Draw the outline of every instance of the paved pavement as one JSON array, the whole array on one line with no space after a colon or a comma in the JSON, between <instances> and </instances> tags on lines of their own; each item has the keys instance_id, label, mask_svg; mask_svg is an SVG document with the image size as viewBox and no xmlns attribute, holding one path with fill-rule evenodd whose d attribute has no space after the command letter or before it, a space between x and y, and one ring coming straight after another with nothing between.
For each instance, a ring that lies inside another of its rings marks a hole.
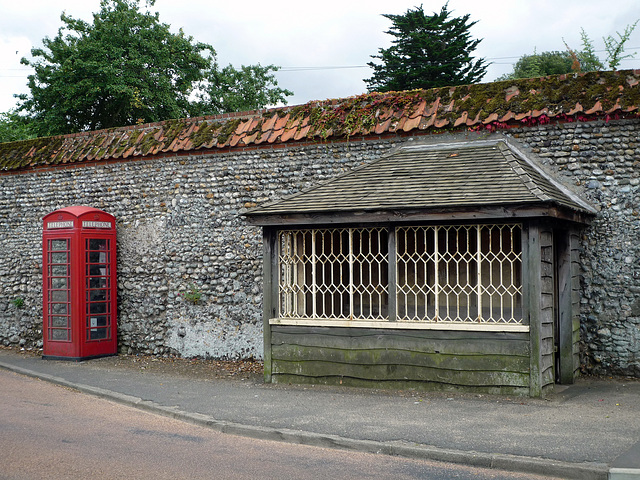
<instances>
[{"instance_id":1,"label":"paved pavement","mask_svg":"<svg viewBox=\"0 0 640 480\"><path fill-rule=\"evenodd\" d=\"M640 379L581 379L572 386L557 388L555 393L546 399L463 394L429 393L318 386L274 385L248 380L191 377L172 372L156 373L132 369L114 368L112 364L98 361L72 362L46 360L9 350L0 350L0 368L35 377L103 398L237 435L326 447L420 458L572 479L640 479Z\"/></svg>"}]
</instances>

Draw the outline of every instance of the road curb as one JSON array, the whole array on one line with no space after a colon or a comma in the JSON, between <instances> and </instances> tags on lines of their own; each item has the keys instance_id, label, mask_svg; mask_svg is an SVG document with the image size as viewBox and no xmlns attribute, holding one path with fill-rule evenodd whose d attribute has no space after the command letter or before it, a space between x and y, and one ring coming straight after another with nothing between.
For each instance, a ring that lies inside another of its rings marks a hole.
<instances>
[{"instance_id":1,"label":"road curb","mask_svg":"<svg viewBox=\"0 0 640 480\"><path fill-rule=\"evenodd\" d=\"M218 420L208 415L183 411L177 407L161 405L153 401L93 386L71 382L63 378L26 369L9 364L0 362L0 368L76 390L80 392L153 413L213 429L222 433L258 439L368 453L384 454L415 459L438 461L499 470L550 476L579 480L605 480L609 479L610 469L605 463L571 463L542 458L445 449L434 446L401 442L381 442L355 439L333 435L296 430L247 425ZM618 479L637 478L624 476Z\"/></svg>"}]
</instances>

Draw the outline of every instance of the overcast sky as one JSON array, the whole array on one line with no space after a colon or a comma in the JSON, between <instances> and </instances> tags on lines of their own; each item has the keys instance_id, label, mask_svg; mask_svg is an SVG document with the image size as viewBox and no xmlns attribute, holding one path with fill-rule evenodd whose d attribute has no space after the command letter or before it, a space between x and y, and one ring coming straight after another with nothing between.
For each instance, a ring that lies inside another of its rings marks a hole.
<instances>
[{"instance_id":1,"label":"overcast sky","mask_svg":"<svg viewBox=\"0 0 640 480\"><path fill-rule=\"evenodd\" d=\"M170 24L176 33L180 27L196 40L214 45L221 65L275 64L283 68L277 74L279 85L293 91L295 95L289 98L290 106L310 101L351 96L367 92L364 80L373 74L366 64L380 47L389 47L392 37L384 33L390 26L390 21L380 15L386 13L401 14L421 3L417 0L324 0L312 2L301 0L275 0L267 1L157 0L153 10L159 12L161 22ZM613 35L640 18L640 0L449 0L449 8L455 16L470 14L470 19L479 22L471 29L472 37L483 39L474 55L493 62L482 82L488 82L512 70L513 63L523 54L564 49L563 39L572 47L581 49L580 30L583 27L604 59L602 36ZM99 10L100 0L0 0L0 113L15 106L14 94L28 92L26 81L30 70L19 63L21 57L30 55L31 48L40 46L44 36L54 37L61 25L60 16L62 10L73 17L91 21L91 14ZM624 61L620 68L640 68L640 22L626 46L629 53L638 52L634 59ZM429 14L440 9L445 1L422 0L423 8Z\"/></svg>"}]
</instances>

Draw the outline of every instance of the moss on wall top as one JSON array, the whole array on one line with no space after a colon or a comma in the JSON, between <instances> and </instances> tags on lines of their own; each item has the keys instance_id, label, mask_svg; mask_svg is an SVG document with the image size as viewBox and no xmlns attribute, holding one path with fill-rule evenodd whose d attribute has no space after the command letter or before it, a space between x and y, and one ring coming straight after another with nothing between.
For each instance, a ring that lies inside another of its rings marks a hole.
<instances>
[{"instance_id":1,"label":"moss on wall top","mask_svg":"<svg viewBox=\"0 0 640 480\"><path fill-rule=\"evenodd\" d=\"M161 153L194 151L200 149L224 149L307 141L320 141L389 134L409 134L457 129L495 129L549 122L553 119L560 121L583 121L638 116L640 104L640 70L612 72L590 72L453 87L385 93L371 93L347 98L311 102L304 105L216 116L171 120L150 124L0 144L0 171L18 170L41 166L155 155Z\"/></svg>"}]
</instances>

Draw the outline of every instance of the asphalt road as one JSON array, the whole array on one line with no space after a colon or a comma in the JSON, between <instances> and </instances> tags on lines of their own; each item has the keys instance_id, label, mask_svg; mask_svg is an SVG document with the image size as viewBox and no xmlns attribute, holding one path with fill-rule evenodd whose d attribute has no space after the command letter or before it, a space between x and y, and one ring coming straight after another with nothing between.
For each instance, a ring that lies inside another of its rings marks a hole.
<instances>
[{"instance_id":1,"label":"asphalt road","mask_svg":"<svg viewBox=\"0 0 640 480\"><path fill-rule=\"evenodd\" d=\"M46 478L83 479L129 478L134 479L347 479L495 479L543 479L534 476L380 455L342 451L239 437L152 414L13 373L0 371L0 479L14 480Z\"/></svg>"}]
</instances>

